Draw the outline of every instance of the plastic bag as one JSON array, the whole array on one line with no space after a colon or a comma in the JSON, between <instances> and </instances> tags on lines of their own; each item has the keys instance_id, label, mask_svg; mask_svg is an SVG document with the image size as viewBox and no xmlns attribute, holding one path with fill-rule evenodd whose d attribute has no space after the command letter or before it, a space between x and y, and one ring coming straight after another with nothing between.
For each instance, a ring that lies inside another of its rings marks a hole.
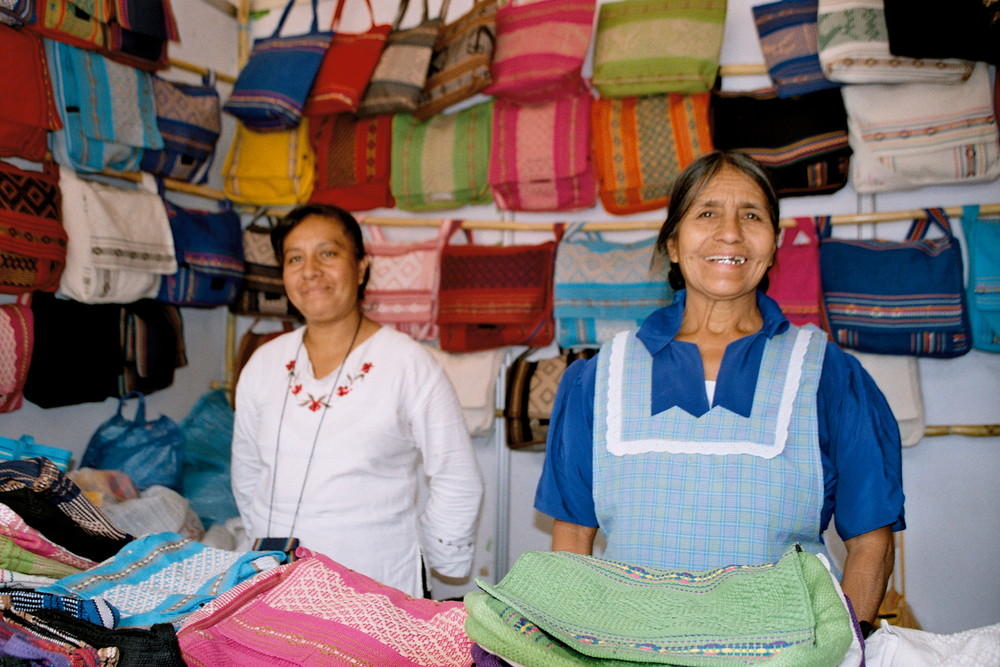
<instances>
[{"instance_id":1,"label":"plastic bag","mask_svg":"<svg viewBox=\"0 0 1000 667\"><path fill-rule=\"evenodd\" d=\"M154 421L146 421L144 395L139 392L131 392L120 398L116 414L97 428L88 445L80 466L108 470L121 470L130 477L138 489L143 490L157 484L180 492L182 480L184 436L177 424L164 414ZM127 420L121 413L125 403L129 398L138 398L139 402L134 420Z\"/></svg>"}]
</instances>

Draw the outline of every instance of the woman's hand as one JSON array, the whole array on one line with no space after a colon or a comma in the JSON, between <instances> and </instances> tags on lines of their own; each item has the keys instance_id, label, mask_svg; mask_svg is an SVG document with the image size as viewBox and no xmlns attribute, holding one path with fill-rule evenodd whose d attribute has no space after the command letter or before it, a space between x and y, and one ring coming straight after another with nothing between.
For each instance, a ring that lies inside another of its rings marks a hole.
<instances>
[{"instance_id":1,"label":"woman's hand","mask_svg":"<svg viewBox=\"0 0 1000 667\"><path fill-rule=\"evenodd\" d=\"M847 551L842 581L842 589L850 599L859 621L867 621L874 625L878 609L884 596L887 584L895 562L894 541L892 532L889 525L844 541Z\"/></svg>"},{"instance_id":2,"label":"woman's hand","mask_svg":"<svg viewBox=\"0 0 1000 667\"><path fill-rule=\"evenodd\" d=\"M552 551L563 551L585 555L592 555L597 528L566 522L556 519L553 524Z\"/></svg>"}]
</instances>

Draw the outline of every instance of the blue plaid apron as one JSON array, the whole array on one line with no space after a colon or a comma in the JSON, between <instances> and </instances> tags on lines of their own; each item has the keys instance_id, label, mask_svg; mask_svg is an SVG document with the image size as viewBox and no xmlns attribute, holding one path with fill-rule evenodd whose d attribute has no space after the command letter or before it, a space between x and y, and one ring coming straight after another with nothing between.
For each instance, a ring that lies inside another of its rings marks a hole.
<instances>
[{"instance_id":1,"label":"blue plaid apron","mask_svg":"<svg viewBox=\"0 0 1000 667\"><path fill-rule=\"evenodd\" d=\"M650 418L652 358L634 331L619 333L600 353L595 398L594 445L594 495L597 517L608 543L604 557L659 568L707 569L732 564L756 564L777 561L788 546L797 541L808 551L825 553L819 531L824 496L822 463L818 441L816 397L826 343L825 335L813 326L791 328L766 342L749 419L717 405L698 419L676 406Z\"/></svg>"}]
</instances>

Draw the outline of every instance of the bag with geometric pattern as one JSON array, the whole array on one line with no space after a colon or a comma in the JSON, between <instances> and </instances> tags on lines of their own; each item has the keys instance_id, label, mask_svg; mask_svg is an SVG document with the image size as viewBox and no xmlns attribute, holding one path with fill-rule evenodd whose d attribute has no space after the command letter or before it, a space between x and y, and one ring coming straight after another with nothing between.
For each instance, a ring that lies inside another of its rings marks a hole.
<instances>
[{"instance_id":1,"label":"bag with geometric pattern","mask_svg":"<svg viewBox=\"0 0 1000 667\"><path fill-rule=\"evenodd\" d=\"M62 273L66 263L68 236L62 224L61 195L59 184L58 168L53 162L44 162L42 172L23 170L5 162L0 162L0 293L20 293L38 290L52 292L58 289Z\"/></svg>"}]
</instances>

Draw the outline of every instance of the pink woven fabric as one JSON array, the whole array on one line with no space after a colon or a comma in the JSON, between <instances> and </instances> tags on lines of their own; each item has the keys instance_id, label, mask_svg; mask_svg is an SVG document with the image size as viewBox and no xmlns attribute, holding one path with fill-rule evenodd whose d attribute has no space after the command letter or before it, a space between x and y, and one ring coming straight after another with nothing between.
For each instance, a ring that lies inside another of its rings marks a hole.
<instances>
[{"instance_id":1,"label":"pink woven fabric","mask_svg":"<svg viewBox=\"0 0 1000 667\"><path fill-rule=\"evenodd\" d=\"M16 544L27 551L84 570L98 566L97 562L72 553L61 546L52 542L46 538L36 529L24 522L23 518L7 505L0 503L0 534L9 538Z\"/></svg>"},{"instance_id":2,"label":"pink woven fabric","mask_svg":"<svg viewBox=\"0 0 1000 667\"><path fill-rule=\"evenodd\" d=\"M177 634L185 662L190 666L221 667L229 665L245 667L284 665L391 665L395 667L467 667L472 665L471 641L463 630L467 613L462 602L440 602L412 598L318 554L266 571L229 590L189 617Z\"/></svg>"},{"instance_id":3,"label":"pink woven fabric","mask_svg":"<svg viewBox=\"0 0 1000 667\"><path fill-rule=\"evenodd\" d=\"M581 91L575 95L536 105L522 105L502 100L495 101L488 178L497 207L504 210L541 211L563 211L590 208L596 203L596 181L590 157L590 109L594 99L588 91Z\"/></svg>"},{"instance_id":4,"label":"pink woven fabric","mask_svg":"<svg viewBox=\"0 0 1000 667\"><path fill-rule=\"evenodd\" d=\"M436 323L441 249L460 226L460 220L443 220L436 238L413 242L395 242L386 240L379 226L368 226L371 238L365 242L366 252L372 257L370 278L365 290L364 309L368 317L381 324L393 327L418 340L434 340L439 336Z\"/></svg>"},{"instance_id":5,"label":"pink woven fabric","mask_svg":"<svg viewBox=\"0 0 1000 667\"><path fill-rule=\"evenodd\" d=\"M566 95L572 95L584 88L581 70L589 47L595 12L596 0L543 0L527 4L508 3L496 11L496 46L490 68L493 83L483 91L497 98L520 103L542 103Z\"/></svg>"},{"instance_id":6,"label":"pink woven fabric","mask_svg":"<svg viewBox=\"0 0 1000 667\"><path fill-rule=\"evenodd\" d=\"M808 323L821 326L821 290L819 260L819 244L815 223L812 218L798 217L795 227L783 229L774 264L768 274L769 280L768 295L777 301L786 317L792 324L800 326Z\"/></svg>"}]
</instances>

